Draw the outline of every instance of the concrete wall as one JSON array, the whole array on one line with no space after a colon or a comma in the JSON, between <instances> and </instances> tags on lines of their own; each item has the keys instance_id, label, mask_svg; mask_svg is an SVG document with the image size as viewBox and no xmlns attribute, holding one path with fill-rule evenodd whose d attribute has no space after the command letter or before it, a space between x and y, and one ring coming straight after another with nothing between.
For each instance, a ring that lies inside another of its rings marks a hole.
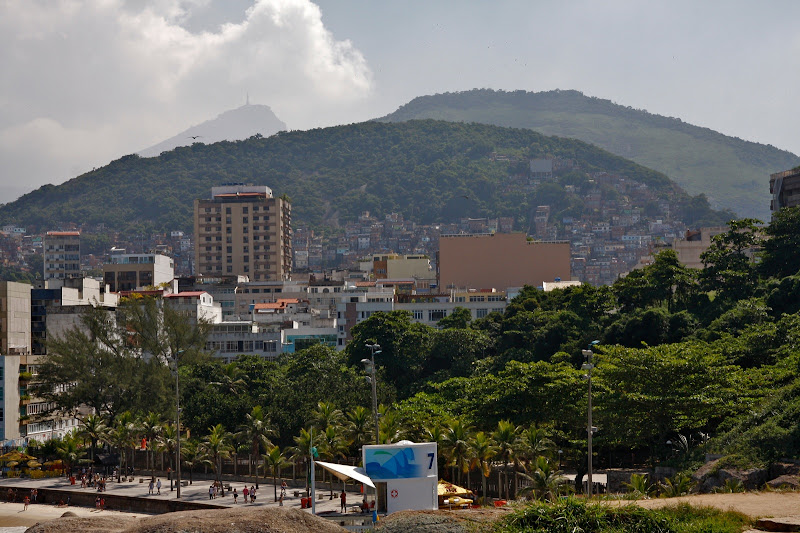
<instances>
[{"instance_id":1,"label":"concrete wall","mask_svg":"<svg viewBox=\"0 0 800 533\"><path fill-rule=\"evenodd\" d=\"M178 511L213 509L226 509L226 506L194 502L125 496L107 492L101 493L90 491L83 492L79 491L44 488L38 488L38 503L49 504L57 504L62 500L65 504L68 500L70 506L76 506L93 508L95 504L95 499L99 494L105 499L106 509L130 512L157 514ZM31 486L16 486L5 484L0 498L5 499L8 488L17 489L19 502L26 494L30 494Z\"/></svg>"},{"instance_id":2,"label":"concrete wall","mask_svg":"<svg viewBox=\"0 0 800 533\"><path fill-rule=\"evenodd\" d=\"M568 242L550 243L528 242L524 233L499 234L475 235L441 236L439 243L439 261L440 287L443 291L452 288L496 288L500 290L527 285L538 287L545 281L554 281L556 277L565 280L571 279L570 264L570 246Z\"/></svg>"}]
</instances>

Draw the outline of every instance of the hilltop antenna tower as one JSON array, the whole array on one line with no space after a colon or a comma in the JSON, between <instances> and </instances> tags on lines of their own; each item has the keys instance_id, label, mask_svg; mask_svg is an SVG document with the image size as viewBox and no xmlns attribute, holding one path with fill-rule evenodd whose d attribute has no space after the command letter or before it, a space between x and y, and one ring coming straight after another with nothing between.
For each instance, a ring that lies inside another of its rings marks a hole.
<instances>
[{"instance_id":1,"label":"hilltop antenna tower","mask_svg":"<svg viewBox=\"0 0 800 533\"><path fill-rule=\"evenodd\" d=\"M247 92L246 95L246 104L244 104L250 106L249 97L249 92Z\"/></svg>"}]
</instances>

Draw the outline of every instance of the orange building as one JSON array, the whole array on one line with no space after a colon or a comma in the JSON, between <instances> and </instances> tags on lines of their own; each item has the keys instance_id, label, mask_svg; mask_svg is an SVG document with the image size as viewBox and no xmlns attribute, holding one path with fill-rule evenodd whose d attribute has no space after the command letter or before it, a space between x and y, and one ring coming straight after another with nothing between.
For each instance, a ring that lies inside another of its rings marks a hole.
<instances>
[{"instance_id":1,"label":"orange building","mask_svg":"<svg viewBox=\"0 0 800 533\"><path fill-rule=\"evenodd\" d=\"M568 241L528 241L525 233L456 235L441 235L439 242L438 269L440 290L458 288L496 288L500 290L527 285L538 287L545 281L570 280L570 245Z\"/></svg>"}]
</instances>

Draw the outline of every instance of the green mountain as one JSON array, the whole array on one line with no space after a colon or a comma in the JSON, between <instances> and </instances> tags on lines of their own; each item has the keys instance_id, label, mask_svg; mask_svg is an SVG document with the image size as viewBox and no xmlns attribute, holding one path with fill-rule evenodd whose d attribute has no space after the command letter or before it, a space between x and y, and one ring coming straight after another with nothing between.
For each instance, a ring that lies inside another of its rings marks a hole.
<instances>
[{"instance_id":1,"label":"green mountain","mask_svg":"<svg viewBox=\"0 0 800 533\"><path fill-rule=\"evenodd\" d=\"M372 122L305 131L281 132L267 139L257 136L241 141L182 147L149 159L132 154L57 186L48 184L0 208L0 223L17 223L38 231L57 228L67 223L104 224L107 228L125 232L191 230L194 198L208 198L213 185L235 182L269 185L277 196L286 194L293 200L293 221L319 227L333 227L356 218L365 209L380 215L395 211L418 223L457 221L460 216L510 216L527 225L531 209L541 201L525 179L528 171L527 157L556 157L576 162L583 174L571 178L586 180L585 172L603 171L623 175L629 180L646 184L656 197L670 201L672 214L689 225L726 222L730 214L711 211L704 197L691 198L664 175L579 140L544 136L531 130L505 128L488 125L426 120L400 123ZM549 183L549 194L567 191L564 186ZM506 154L502 160L490 157L492 153Z\"/></svg>"},{"instance_id":2,"label":"green mountain","mask_svg":"<svg viewBox=\"0 0 800 533\"><path fill-rule=\"evenodd\" d=\"M586 96L577 91L556 91L533 93L523 91L507 92L482 89L418 97L391 114L378 120L394 122L425 118L463 122L476 122L516 128L529 128L545 134L574 138L587 142L665 174L691 194L706 194L714 207L731 209L740 215L769 220L769 174L800 165L800 156L771 146L750 142L686 123L676 118L665 117L616 104L610 101Z\"/></svg>"}]
</instances>

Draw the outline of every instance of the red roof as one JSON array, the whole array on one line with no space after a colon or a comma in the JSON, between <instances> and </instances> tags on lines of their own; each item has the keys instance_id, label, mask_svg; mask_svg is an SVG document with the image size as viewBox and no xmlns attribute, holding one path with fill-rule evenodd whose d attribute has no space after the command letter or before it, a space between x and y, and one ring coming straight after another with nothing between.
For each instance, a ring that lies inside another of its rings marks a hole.
<instances>
[{"instance_id":1,"label":"red roof","mask_svg":"<svg viewBox=\"0 0 800 533\"><path fill-rule=\"evenodd\" d=\"M278 299L277 302L271 303L262 303L254 304L254 311L265 310L276 310L285 309L288 304L295 304L300 303L300 299Z\"/></svg>"},{"instance_id":2,"label":"red roof","mask_svg":"<svg viewBox=\"0 0 800 533\"><path fill-rule=\"evenodd\" d=\"M49 231L45 234L48 236L80 236L80 232L78 231Z\"/></svg>"},{"instance_id":3,"label":"red roof","mask_svg":"<svg viewBox=\"0 0 800 533\"><path fill-rule=\"evenodd\" d=\"M169 294L165 294L164 297L167 298L197 298L201 296L207 292L205 291L186 291L177 293Z\"/></svg>"}]
</instances>

